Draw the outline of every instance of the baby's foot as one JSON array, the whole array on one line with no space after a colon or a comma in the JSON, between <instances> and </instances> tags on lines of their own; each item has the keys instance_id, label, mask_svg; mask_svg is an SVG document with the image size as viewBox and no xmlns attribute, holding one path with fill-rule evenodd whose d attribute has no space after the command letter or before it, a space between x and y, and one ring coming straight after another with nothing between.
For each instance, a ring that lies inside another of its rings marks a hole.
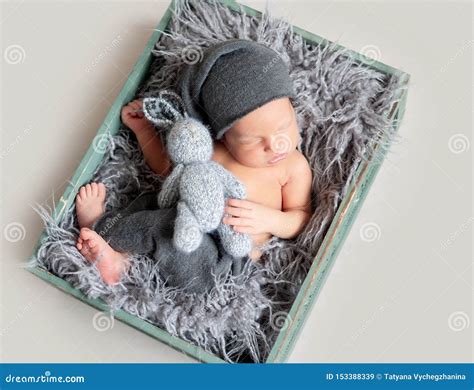
<instances>
[{"instance_id":1,"label":"baby's foot","mask_svg":"<svg viewBox=\"0 0 474 390\"><path fill-rule=\"evenodd\" d=\"M103 215L106 191L104 183L92 183L81 187L76 197L76 210L79 226L81 228L86 227L91 228L96 220Z\"/></svg>"},{"instance_id":2,"label":"baby's foot","mask_svg":"<svg viewBox=\"0 0 474 390\"><path fill-rule=\"evenodd\" d=\"M103 238L94 231L87 228L82 228L76 245L78 249L89 262L97 262L97 267L105 283L112 285L119 282L122 272L127 271L130 264L128 258L123 254L114 250L108 244Z\"/></svg>"}]
</instances>

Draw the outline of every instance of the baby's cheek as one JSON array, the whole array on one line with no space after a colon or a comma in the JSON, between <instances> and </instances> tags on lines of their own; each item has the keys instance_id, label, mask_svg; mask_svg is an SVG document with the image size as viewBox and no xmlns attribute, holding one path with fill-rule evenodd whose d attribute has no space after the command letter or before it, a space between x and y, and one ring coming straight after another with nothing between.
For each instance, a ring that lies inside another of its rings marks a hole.
<instances>
[{"instance_id":1,"label":"baby's cheek","mask_svg":"<svg viewBox=\"0 0 474 390\"><path fill-rule=\"evenodd\" d=\"M237 148L239 156L247 156L255 154L255 151L258 149L253 145L242 145Z\"/></svg>"},{"instance_id":2,"label":"baby's cheek","mask_svg":"<svg viewBox=\"0 0 474 390\"><path fill-rule=\"evenodd\" d=\"M241 161L245 161L247 165L251 166L253 165L262 163L265 159L265 155L264 151L258 148L250 148L252 149L246 148L248 149L242 149L239 153L239 160Z\"/></svg>"},{"instance_id":3,"label":"baby's cheek","mask_svg":"<svg viewBox=\"0 0 474 390\"><path fill-rule=\"evenodd\" d=\"M254 148L248 153L247 154L247 158L248 158L255 162L263 160L265 157L265 153L263 149L261 148Z\"/></svg>"},{"instance_id":4,"label":"baby's cheek","mask_svg":"<svg viewBox=\"0 0 474 390\"><path fill-rule=\"evenodd\" d=\"M295 129L295 131L293 133L291 139L292 137L293 150L295 150L297 146L300 141L300 135L297 129Z\"/></svg>"}]
</instances>

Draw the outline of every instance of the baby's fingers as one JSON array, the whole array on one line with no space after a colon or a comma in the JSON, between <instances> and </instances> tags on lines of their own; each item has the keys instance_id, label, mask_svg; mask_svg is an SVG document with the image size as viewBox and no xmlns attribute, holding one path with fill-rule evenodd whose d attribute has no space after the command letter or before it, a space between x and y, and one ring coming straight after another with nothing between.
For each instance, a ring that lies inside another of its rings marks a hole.
<instances>
[{"instance_id":1,"label":"baby's fingers","mask_svg":"<svg viewBox=\"0 0 474 390\"><path fill-rule=\"evenodd\" d=\"M234 226L249 226L251 225L251 221L249 218L233 217L223 217L222 221L224 224L228 224Z\"/></svg>"},{"instance_id":2,"label":"baby's fingers","mask_svg":"<svg viewBox=\"0 0 474 390\"><path fill-rule=\"evenodd\" d=\"M133 110L132 112L140 118L144 116L142 108L142 104L141 100L138 99L133 101L130 104Z\"/></svg>"},{"instance_id":3,"label":"baby's fingers","mask_svg":"<svg viewBox=\"0 0 474 390\"><path fill-rule=\"evenodd\" d=\"M122 108L122 117L135 117L134 113L132 112L134 111L133 107L129 104Z\"/></svg>"},{"instance_id":4,"label":"baby's fingers","mask_svg":"<svg viewBox=\"0 0 474 390\"><path fill-rule=\"evenodd\" d=\"M240 233L247 234L255 234L255 230L253 227L249 226L233 226L233 230Z\"/></svg>"}]
</instances>

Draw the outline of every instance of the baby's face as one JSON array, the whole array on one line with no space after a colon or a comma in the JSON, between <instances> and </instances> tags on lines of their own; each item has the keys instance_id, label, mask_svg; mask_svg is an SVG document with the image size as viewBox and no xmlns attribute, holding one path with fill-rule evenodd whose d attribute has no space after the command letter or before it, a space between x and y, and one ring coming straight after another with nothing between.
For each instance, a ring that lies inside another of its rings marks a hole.
<instances>
[{"instance_id":1,"label":"baby's face","mask_svg":"<svg viewBox=\"0 0 474 390\"><path fill-rule=\"evenodd\" d=\"M278 164L296 149L299 138L299 135L295 112L289 98L285 97L270 102L249 113L236 122L224 135L223 142L234 158L243 165L250 167L260 168L274 166Z\"/></svg>"}]
</instances>

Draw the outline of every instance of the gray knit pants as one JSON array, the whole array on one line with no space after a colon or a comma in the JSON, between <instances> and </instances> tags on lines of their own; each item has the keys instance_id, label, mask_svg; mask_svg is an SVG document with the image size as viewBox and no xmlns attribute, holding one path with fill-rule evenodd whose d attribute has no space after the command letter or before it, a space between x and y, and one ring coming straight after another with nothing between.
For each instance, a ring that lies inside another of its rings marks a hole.
<instances>
[{"instance_id":1,"label":"gray knit pants","mask_svg":"<svg viewBox=\"0 0 474 390\"><path fill-rule=\"evenodd\" d=\"M176 249L173 245L174 222L177 214L176 207L163 209L158 208L156 192L149 192L141 195L122 210L107 212L97 221L92 228L107 241L114 250L131 254L141 254L153 257L158 264L160 273L168 285L183 288L189 293L203 293L209 291L215 284L213 274L223 278L229 272L235 274L240 273L243 266L248 258L236 259L224 252L217 239L206 233L199 248L194 252L187 254Z\"/></svg>"}]
</instances>

